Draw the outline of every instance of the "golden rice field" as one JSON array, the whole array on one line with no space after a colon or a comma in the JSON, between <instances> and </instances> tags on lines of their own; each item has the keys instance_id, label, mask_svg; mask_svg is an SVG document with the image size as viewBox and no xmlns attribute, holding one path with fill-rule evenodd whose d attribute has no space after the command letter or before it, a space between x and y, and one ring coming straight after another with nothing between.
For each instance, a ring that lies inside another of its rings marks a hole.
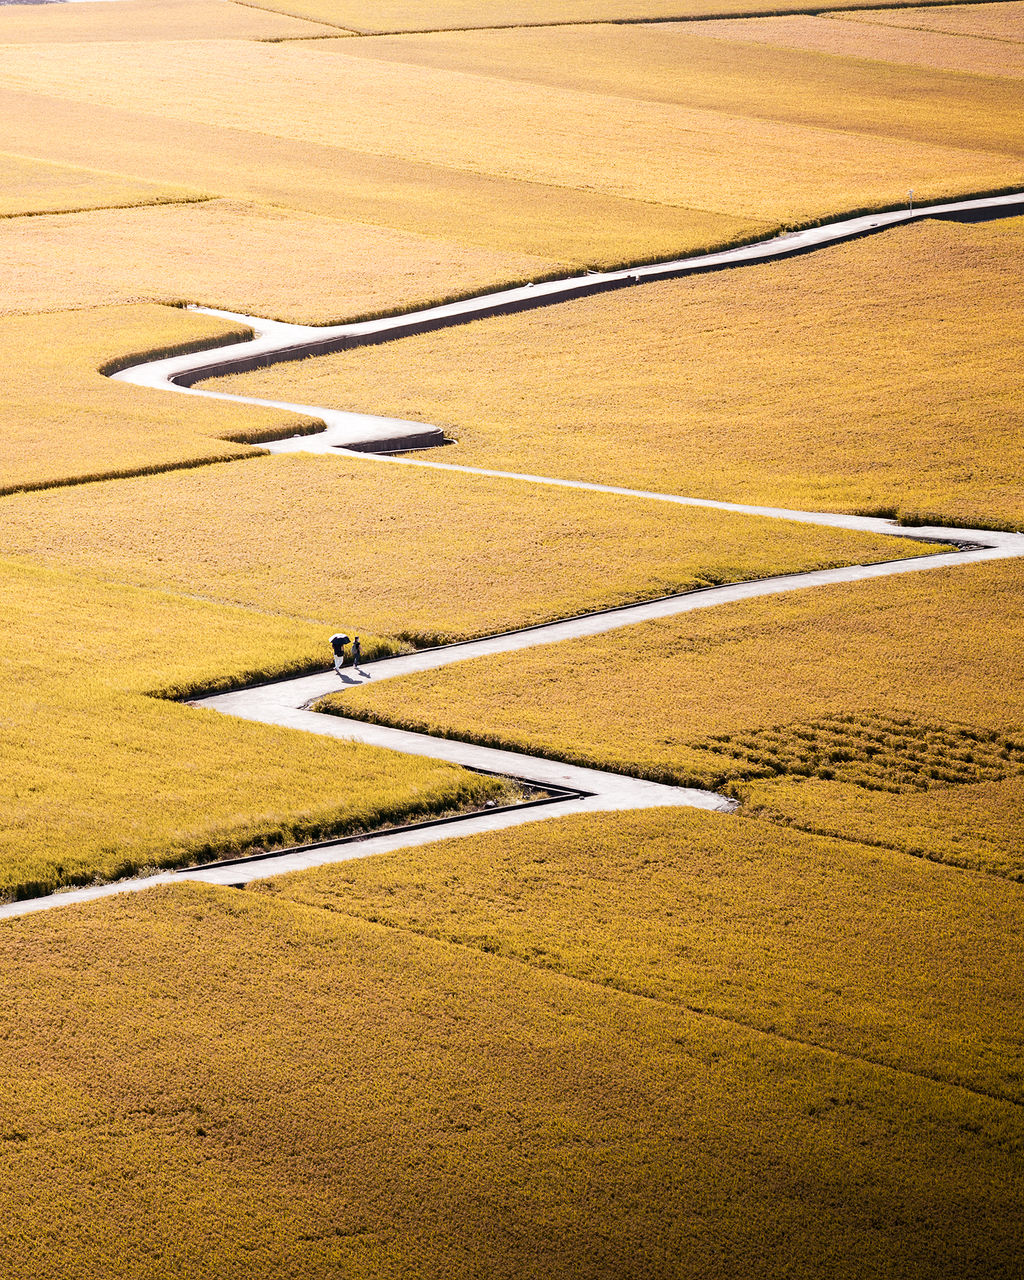
<instances>
[{"instance_id":1,"label":"golden rice field","mask_svg":"<svg viewBox=\"0 0 1024 1280\"><path fill-rule=\"evenodd\" d=\"M72 211L101 207L123 208L173 203L178 204L204 199L194 187L162 185L112 173L54 163L11 154L0 154L0 219L8 219L23 215ZM8 228L0 222L0 244L6 241Z\"/></svg>"},{"instance_id":2,"label":"golden rice field","mask_svg":"<svg viewBox=\"0 0 1024 1280\"><path fill-rule=\"evenodd\" d=\"M118 0L116 7L111 4L82 5L16 4L0 6L0 44L19 44L123 41L243 39L286 39L341 35L334 27L297 20L272 10L218 0Z\"/></svg>"},{"instance_id":3,"label":"golden rice field","mask_svg":"<svg viewBox=\"0 0 1024 1280\"><path fill-rule=\"evenodd\" d=\"M844 14L846 18L867 24L919 30L928 30L956 35L973 36L1003 42L1024 42L1024 4L1019 0L1012 0L1008 3L973 3L920 8L902 7L871 9Z\"/></svg>"},{"instance_id":4,"label":"golden rice field","mask_svg":"<svg viewBox=\"0 0 1024 1280\"><path fill-rule=\"evenodd\" d=\"M927 554L938 546L589 492L337 457L298 454L251 460L238 467L207 467L13 496L0 503L0 543L8 553L104 578L286 614L332 627L339 617L351 628L433 644L482 635L707 585L822 567Z\"/></svg>"},{"instance_id":5,"label":"golden rice field","mask_svg":"<svg viewBox=\"0 0 1024 1280\"><path fill-rule=\"evenodd\" d=\"M361 32L394 31L424 31L478 27L681 18L718 14L770 12L779 6L776 0L557 0L446 0L442 6L431 0L372 0L371 4L353 0L250 0L263 8L291 14L316 22L330 23L347 30ZM836 10L859 0L839 0Z\"/></svg>"},{"instance_id":6,"label":"golden rice field","mask_svg":"<svg viewBox=\"0 0 1024 1280\"><path fill-rule=\"evenodd\" d=\"M300 416L197 398L189 400L116 382L100 373L100 369L130 362L129 355L163 354L221 344L226 336L245 336L246 331L233 323L164 306L142 305L0 318L0 363L4 371L4 396L0 414L5 446L0 465L0 493L226 461L254 455L251 447L231 441L256 440L303 430L313 424Z\"/></svg>"},{"instance_id":7,"label":"golden rice field","mask_svg":"<svg viewBox=\"0 0 1024 1280\"><path fill-rule=\"evenodd\" d=\"M404 230L436 239L448 239L468 248L602 265L671 257L679 253L751 238L770 229L770 224L699 209L676 208L612 196L590 189L546 185L520 178L446 168L437 164L350 150L335 137L325 145L305 143L270 133L179 120L145 111L138 100L116 109L37 91L7 89L0 75L0 147L76 165L121 170L152 182L189 182L221 196ZM116 62L118 45L108 51Z\"/></svg>"},{"instance_id":8,"label":"golden rice field","mask_svg":"<svg viewBox=\"0 0 1024 1280\"><path fill-rule=\"evenodd\" d=\"M346 55L575 91L704 110L748 119L979 150L1019 154L1022 149L1019 83L1004 76L997 59L984 78L866 60L859 50L851 57L839 57L840 51L780 47L772 42L773 22L815 24L855 35L865 27L800 19L620 26L606 25L447 33L347 41L339 50ZM747 35L748 27L764 35L759 41ZM721 39L720 26L733 36Z\"/></svg>"},{"instance_id":9,"label":"golden rice field","mask_svg":"<svg viewBox=\"0 0 1024 1280\"><path fill-rule=\"evenodd\" d=\"M98 583L9 561L2 562L4 608L0 633L3 716L0 731L4 768L0 776L0 898L33 896L66 884L121 878L148 866L172 866L240 852L257 843L284 844L385 825L410 816L439 812L503 794L501 783L448 765L201 712L147 693L177 694L328 665L330 656L323 627L268 611L233 609L171 595Z\"/></svg>"},{"instance_id":10,"label":"golden rice field","mask_svg":"<svg viewBox=\"0 0 1024 1280\"><path fill-rule=\"evenodd\" d=\"M82 1280L142 1268L155 1280L199 1272L213 1280L310 1275L492 1277L567 1275L668 1278L761 1275L874 1277L888 1269L911 1278L1012 1277L1016 1264L1020 1111L1004 1102L855 1060L492 955L262 894L184 886L3 926L1 1240L9 1273L45 1280Z\"/></svg>"},{"instance_id":11,"label":"golden rice field","mask_svg":"<svg viewBox=\"0 0 1024 1280\"><path fill-rule=\"evenodd\" d=\"M1024 73L1024 50L1012 38L993 38L981 32L985 22L978 22L979 31L970 30L972 11L997 10L1007 25L1019 21L1020 3L1007 2L991 5L971 4L930 9L899 9L835 14L691 23L685 29L713 40L734 42L740 47L775 51L769 56L778 57L780 48L801 51L808 55L823 55L828 62L840 57L848 64L860 58L875 66L874 73L903 74L912 67L984 77L996 77L1019 80ZM984 94L994 90L994 81L980 91Z\"/></svg>"},{"instance_id":12,"label":"golden rice field","mask_svg":"<svg viewBox=\"0 0 1024 1280\"><path fill-rule=\"evenodd\" d=\"M659 203L774 224L814 220L842 210L890 205L903 199L911 176L920 199L1007 186L1024 180L1024 158L1004 152L916 141L902 135L896 110L891 133L883 138L850 130L839 141L831 127L800 125L667 102L655 102L366 58L346 52L353 40L274 43L217 41L211 42L0 46L0 87L122 111L145 99L147 113L177 122L267 134L308 146L335 147L342 138L346 149L370 155L568 188L590 187L606 196ZM458 128L452 128L452 100L460 102ZM893 72L892 94L900 92L899 73Z\"/></svg>"},{"instance_id":13,"label":"golden rice field","mask_svg":"<svg viewBox=\"0 0 1024 1280\"><path fill-rule=\"evenodd\" d=\"M482 290L498 279L522 281L566 272L566 266L547 259L462 246L452 242L249 202L215 200L140 209L104 209L63 216L16 219L0 229L0 313L45 311L143 301L175 302L181 299L226 310L302 323L333 323L419 306Z\"/></svg>"},{"instance_id":14,"label":"golden rice field","mask_svg":"<svg viewBox=\"0 0 1024 1280\"><path fill-rule=\"evenodd\" d=\"M1017 775L963 785L894 792L866 788L834 779L780 777L743 783L746 810L767 820L813 832L836 833L845 839L960 866L979 866L1010 878L1023 879L1021 864L1021 811L1024 804L1024 779Z\"/></svg>"},{"instance_id":15,"label":"golden rice field","mask_svg":"<svg viewBox=\"0 0 1024 1280\"><path fill-rule=\"evenodd\" d=\"M980 224L932 221L778 263L654 284L312 360L216 381L218 389L415 419L441 425L459 444L445 452L445 461L796 509L899 514L903 519L1023 527L1024 515L1019 421L1021 318L1019 300L1024 220L1009 218Z\"/></svg>"},{"instance_id":16,"label":"golden rice field","mask_svg":"<svg viewBox=\"0 0 1024 1280\"><path fill-rule=\"evenodd\" d=\"M1021 888L858 845L779 829L767 823L688 810L655 810L640 813L585 815L323 868L259 886L296 900L662 1002L670 1003L842 1053L987 1092L1017 1102L1024 1101L1020 1056L1019 991L1024 972Z\"/></svg>"},{"instance_id":17,"label":"golden rice field","mask_svg":"<svg viewBox=\"0 0 1024 1280\"><path fill-rule=\"evenodd\" d=\"M987 830L998 827L998 838L973 839L969 825L952 855L949 840L917 844L899 833L904 806L947 815L964 788L1024 773L1024 712L1018 674L1020 629L1024 622L1024 569L1017 560L816 589L715 608L610 634L451 666L443 671L359 688L326 700L332 711L491 742L661 779L746 790L745 779L811 777L870 789L861 806L874 816L876 832L888 819L896 831L886 843L936 859L1024 878L1021 817L1009 794L992 814ZM843 805L808 820L798 824L859 840L867 833L854 805L848 828ZM835 743L811 752L807 742L843 717L847 724ZM758 804L771 803L771 785L755 790ZM818 788L808 793L808 804L824 795Z\"/></svg>"}]
</instances>

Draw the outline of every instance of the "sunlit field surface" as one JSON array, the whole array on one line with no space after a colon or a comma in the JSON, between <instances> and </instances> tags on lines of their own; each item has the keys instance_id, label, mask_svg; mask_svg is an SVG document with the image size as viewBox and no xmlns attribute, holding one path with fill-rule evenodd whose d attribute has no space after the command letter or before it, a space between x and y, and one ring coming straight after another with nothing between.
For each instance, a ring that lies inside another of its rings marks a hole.
<instances>
[{"instance_id":1,"label":"sunlit field surface","mask_svg":"<svg viewBox=\"0 0 1024 1280\"><path fill-rule=\"evenodd\" d=\"M874 1277L888 1269L908 1277L1012 1277L1016 1264L1020 1110L1004 1102L748 1029L397 929L259 894L185 886L4 927L5 999L0 1046L4 1103L0 1236L7 1269L35 1280L82 1280L131 1270L140 1258L154 1280L200 1271L213 1280L312 1275L490 1277L599 1276L664 1278L757 1275Z\"/></svg>"},{"instance_id":2,"label":"sunlit field surface","mask_svg":"<svg viewBox=\"0 0 1024 1280\"><path fill-rule=\"evenodd\" d=\"M7 317L0 320L0 363L4 371L4 394L0 410L4 447L0 459L0 493L229 460L253 454L252 449L235 441L287 434L310 425L302 416L196 398L189 400L116 382L98 372L130 355L163 354L221 344L225 336L245 337L247 332L235 324L169 307L143 305Z\"/></svg>"},{"instance_id":3,"label":"sunlit field surface","mask_svg":"<svg viewBox=\"0 0 1024 1280\"><path fill-rule=\"evenodd\" d=\"M1013 79L1024 76L1024 49L1019 36L1024 5L1018 3L974 4L926 9L895 9L811 16L799 16L687 24L686 30L713 40L735 42L740 47L775 48L769 56L778 58L780 49L800 50L810 54L827 55L823 61L865 59L865 71L874 63L874 74L905 74L908 67ZM977 86L983 95L995 91L995 82ZM1003 28L1005 35L994 33Z\"/></svg>"},{"instance_id":4,"label":"sunlit field surface","mask_svg":"<svg viewBox=\"0 0 1024 1280\"><path fill-rule=\"evenodd\" d=\"M362 461L298 454L214 467L22 495L0 502L0 543L8 552L122 581L256 607L331 625L340 615L358 630L437 643L514 628L702 586L822 567L923 555L940 548L929 544L533 484Z\"/></svg>"},{"instance_id":5,"label":"sunlit field surface","mask_svg":"<svg viewBox=\"0 0 1024 1280\"><path fill-rule=\"evenodd\" d=\"M444 451L445 461L798 509L900 514L901 518L1020 527L1024 520L1020 433L1021 341L1020 277L1024 253L1024 218L976 224L933 221L779 263L620 290L560 305L210 383L219 389L410 418L442 426L459 444Z\"/></svg>"},{"instance_id":6,"label":"sunlit field surface","mask_svg":"<svg viewBox=\"0 0 1024 1280\"><path fill-rule=\"evenodd\" d=\"M5 561L2 567L3 599L0 676L4 713L0 741L5 766L0 779L0 898L32 896L66 884L120 878L150 865L168 866L239 853L255 843L283 844L382 825L501 794L494 780L426 760L197 711L145 693L175 694L329 664L324 627L263 611L231 609L158 593L98 584Z\"/></svg>"},{"instance_id":7,"label":"sunlit field surface","mask_svg":"<svg viewBox=\"0 0 1024 1280\"><path fill-rule=\"evenodd\" d=\"M370 58L648 102L667 104L789 125L1015 154L1024 149L1020 125L1020 85L1002 78L998 60L987 70L988 78L868 61L859 49L853 57L823 56L826 50L773 47L774 22L797 22L855 37L869 29L802 17L798 19L627 26L608 25L451 33L349 41L338 49L347 56ZM888 30L881 37L897 45L901 34ZM732 39L717 38L723 25ZM760 194L766 205L772 197L767 189ZM968 41L990 48L994 41ZM648 151L641 169L653 160Z\"/></svg>"},{"instance_id":8,"label":"sunlit field surface","mask_svg":"<svg viewBox=\"0 0 1024 1280\"><path fill-rule=\"evenodd\" d=\"M330 867L273 881L271 887L285 897L567 974L578 979L705 1012L791 1038L1024 1102L1020 1064L1019 991L1024 969L1021 887L849 843L780 830L766 823L683 810L579 817Z\"/></svg>"},{"instance_id":9,"label":"sunlit field surface","mask_svg":"<svg viewBox=\"0 0 1024 1280\"><path fill-rule=\"evenodd\" d=\"M606 635L467 663L330 696L333 710L500 743L663 779L717 786L753 778L817 778L865 788L864 809L893 821L889 843L933 858L1023 876L1021 811L1008 802L992 812L989 838L973 842L969 820L954 858L946 840L920 847L900 835L901 808L908 794L927 812L935 794L943 813L973 786L1002 784L1024 773L1024 710L1019 679L1019 634L1024 621L1024 568L1012 561L825 588L725 606ZM856 817L848 831L842 808L824 806L813 825L837 834L862 835ZM998 813L1003 820L995 850L990 838ZM808 795L823 801L832 789L817 789ZM756 792L761 802L772 793L767 785Z\"/></svg>"},{"instance_id":10,"label":"sunlit field surface","mask_svg":"<svg viewBox=\"0 0 1024 1280\"><path fill-rule=\"evenodd\" d=\"M9 231L6 220L21 214L56 213L100 207L119 207L140 206L199 199L202 195L193 187L160 185L112 173L107 173L6 154L0 154L0 245L6 243Z\"/></svg>"},{"instance_id":11,"label":"sunlit field surface","mask_svg":"<svg viewBox=\"0 0 1024 1280\"><path fill-rule=\"evenodd\" d=\"M294 19L273 11L272 5L264 8L221 0L119 0L106 3L99 0L95 3L0 4L0 44L23 43L102 41L249 39L284 39L342 35L337 29Z\"/></svg>"},{"instance_id":12,"label":"sunlit field surface","mask_svg":"<svg viewBox=\"0 0 1024 1280\"><path fill-rule=\"evenodd\" d=\"M0 312L43 311L144 300L187 301L238 312L300 323L331 323L429 304L484 289L496 279L519 281L567 272L567 267L547 259L467 247L403 232L246 202L217 200L201 203L139 209L101 210L60 217L21 218L0 225Z\"/></svg>"},{"instance_id":13,"label":"sunlit field surface","mask_svg":"<svg viewBox=\"0 0 1024 1280\"><path fill-rule=\"evenodd\" d=\"M998 41L1024 43L1024 3L1014 0L1010 3L988 3L918 8L902 8L866 10L843 15L852 20L864 23L981 37Z\"/></svg>"},{"instance_id":14,"label":"sunlit field surface","mask_svg":"<svg viewBox=\"0 0 1024 1280\"><path fill-rule=\"evenodd\" d=\"M891 133L883 137L847 130L837 139L832 127L787 122L668 102L655 102L366 58L345 52L356 41L226 42L0 46L0 86L120 110L145 101L147 113L176 121L267 134L311 146L343 146L360 153L570 188L588 187L607 196L660 203L775 224L814 219L845 210L889 205L904 198L911 174L919 199L1000 187L1024 180L1024 157L995 150L912 140L903 135L896 110ZM458 128L452 127L452 101L459 102ZM901 78L893 72L891 93L898 96Z\"/></svg>"},{"instance_id":15,"label":"sunlit field surface","mask_svg":"<svg viewBox=\"0 0 1024 1280\"><path fill-rule=\"evenodd\" d=\"M598 22L605 20L642 20L767 11L780 7L776 0L446 0L441 6L434 0L327 0L259 0L260 7L285 12L359 32L448 29L466 27L509 26L536 24ZM836 9L845 7L841 0Z\"/></svg>"}]
</instances>

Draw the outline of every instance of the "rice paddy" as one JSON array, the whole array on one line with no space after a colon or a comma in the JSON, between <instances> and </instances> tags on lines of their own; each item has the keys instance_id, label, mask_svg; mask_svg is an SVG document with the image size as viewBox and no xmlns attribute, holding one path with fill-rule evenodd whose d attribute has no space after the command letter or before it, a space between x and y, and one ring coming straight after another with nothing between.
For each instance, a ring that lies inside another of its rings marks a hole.
<instances>
[{"instance_id":1,"label":"rice paddy","mask_svg":"<svg viewBox=\"0 0 1024 1280\"><path fill-rule=\"evenodd\" d=\"M798 50L810 55L824 55L825 61L865 59L879 72L905 74L905 68L916 67L955 73L1018 80L1024 73L1024 47L1009 35L1003 39L982 34L986 25L1004 24L1009 33L1019 24L1020 3L1011 2L992 5L971 4L930 9L893 9L822 15L811 17L797 16L691 24L687 29L713 40L735 42L738 46ZM977 30L971 30L971 14L978 10ZM986 23L982 14L985 10L999 12Z\"/></svg>"},{"instance_id":2,"label":"rice paddy","mask_svg":"<svg viewBox=\"0 0 1024 1280\"><path fill-rule=\"evenodd\" d=\"M108 586L7 561L3 563L2 672L4 713L0 736L5 767L0 778L0 898L33 896L69 884L122 878L149 866L172 866L236 854L260 843L278 845L370 828L483 801L504 794L501 783L447 765L198 712L149 693L179 696L203 688L329 665L324 627L266 612L236 609L125 587Z\"/></svg>"},{"instance_id":3,"label":"rice paddy","mask_svg":"<svg viewBox=\"0 0 1024 1280\"><path fill-rule=\"evenodd\" d=\"M1024 956L1020 911L1022 888L857 845L794 832L742 817L728 822L692 809L567 818L505 833L439 842L423 849L342 864L260 885L284 897L631 994L695 1010L844 1053L1023 1101L1017 1008Z\"/></svg>"},{"instance_id":4,"label":"rice paddy","mask_svg":"<svg viewBox=\"0 0 1024 1280\"><path fill-rule=\"evenodd\" d=\"M1019 1256L1021 890L1024 735L1017 676L1024 570L1010 562L791 594L350 691L334 709L657 777L725 787L743 803L738 815L665 810L550 821L280 879L244 893L183 882L0 925L0 1252L5 1280L528 1278L1017 1280ZM643 25L618 21L759 12L737 0L563 0L369 0L122 0L117 4L0 5L0 548L0 901L512 800L521 789L490 775L190 708L173 699L328 665L331 631L361 632L366 656L520 626L708 583L928 552L927 546L604 494L338 457L260 456L259 441L314 427L301 416L140 390L102 376L135 358L242 337L240 327L169 305L186 302L316 324L382 314L551 275L679 256L854 212L1022 184L1020 4ZM433 422L456 441L433 459L747 502L1022 527L1019 433L1021 227L933 222L786 263L636 289L219 382L217 388Z\"/></svg>"},{"instance_id":5,"label":"rice paddy","mask_svg":"<svg viewBox=\"0 0 1024 1280\"><path fill-rule=\"evenodd\" d=\"M0 1237L7 1269L42 1280L78 1280L131 1267L139 1257L156 1280L198 1269L214 1280L312 1274L489 1276L606 1275L665 1278L783 1273L809 1279L836 1269L858 1279L892 1267L908 1277L1011 1276L1015 1265L1020 1109L1001 1101L844 1057L476 950L261 894L186 885L4 927L5 995L0 1053L4 1084Z\"/></svg>"},{"instance_id":6,"label":"rice paddy","mask_svg":"<svg viewBox=\"0 0 1024 1280\"><path fill-rule=\"evenodd\" d=\"M418 337L215 381L219 389L432 422L457 441L445 461L787 508L895 515L909 521L1020 528L1024 523L1019 430L1021 313L1019 303L1024 221L1010 218L983 223L931 221L778 263L607 293L546 309L487 320Z\"/></svg>"},{"instance_id":7,"label":"rice paddy","mask_svg":"<svg viewBox=\"0 0 1024 1280\"><path fill-rule=\"evenodd\" d=\"M112 381L99 371L129 362L131 356L204 348L248 332L233 323L169 307L141 305L0 318L0 360L5 371L4 401L0 411L5 447L0 466L0 493L233 460L252 455L253 449L236 441L290 433L313 424L300 416L197 399L183 406L179 400Z\"/></svg>"},{"instance_id":8,"label":"rice paddy","mask_svg":"<svg viewBox=\"0 0 1024 1280\"><path fill-rule=\"evenodd\" d=\"M16 496L0 503L0 542L9 553L106 579L232 603L323 623L345 616L361 631L440 644L708 585L844 564L926 555L937 546L856 533L514 481L300 454L248 461L236 467L207 467Z\"/></svg>"},{"instance_id":9,"label":"rice paddy","mask_svg":"<svg viewBox=\"0 0 1024 1280\"><path fill-rule=\"evenodd\" d=\"M215 200L140 209L110 209L60 216L15 219L0 230L0 313L45 311L143 301L176 302L181 299L221 309L302 323L330 323L419 306L480 290L497 278L515 281L566 272L567 267L547 259L469 247L399 231L242 201Z\"/></svg>"},{"instance_id":10,"label":"rice paddy","mask_svg":"<svg viewBox=\"0 0 1024 1280\"><path fill-rule=\"evenodd\" d=\"M976 785L979 800L1024 773L1020 689L1016 678L1023 570L1014 561L813 590L722 607L602 636L457 665L427 676L413 676L332 696L325 705L334 711L679 782L729 788L743 798L752 781L755 811L772 811L775 784L756 780L781 777L780 812L799 825L1021 879L1021 819L1010 790L983 822L985 834L976 840L977 817L939 841L903 831L902 814L923 814L916 827L935 828ZM836 794L845 801L853 786L867 795L809 817L809 807ZM609 671L628 683L629 697L608 697ZM882 841L881 825L893 833Z\"/></svg>"}]
</instances>

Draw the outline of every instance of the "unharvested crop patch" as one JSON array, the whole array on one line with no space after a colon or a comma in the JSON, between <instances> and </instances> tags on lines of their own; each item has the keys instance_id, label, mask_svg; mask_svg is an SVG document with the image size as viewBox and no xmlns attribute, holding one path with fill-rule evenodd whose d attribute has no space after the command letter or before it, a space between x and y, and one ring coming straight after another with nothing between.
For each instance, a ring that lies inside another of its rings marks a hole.
<instances>
[{"instance_id":1,"label":"unharvested crop patch","mask_svg":"<svg viewBox=\"0 0 1024 1280\"><path fill-rule=\"evenodd\" d=\"M852 208L885 207L904 199L910 173L919 199L1005 187L1024 179L1024 159L995 151L834 130L669 103L652 102L436 68L369 60L345 52L351 40L268 43L218 41L210 43L0 47L0 86L120 110L145 100L148 113L171 121L268 135L308 146L344 148L367 155L571 189L590 188L608 197L656 203L772 225L818 219ZM452 102L459 102L458 125L453 127Z\"/></svg>"},{"instance_id":2,"label":"unharvested crop patch","mask_svg":"<svg viewBox=\"0 0 1024 1280\"><path fill-rule=\"evenodd\" d=\"M309 419L270 410L145 393L104 376L99 370L114 368L133 352L158 354L213 345L247 333L240 325L170 307L138 305L38 315L10 316L0 319L0 365L4 372L4 396L0 414L5 446L0 463L0 492L77 483L87 480L252 457L253 450L243 443L313 426Z\"/></svg>"},{"instance_id":3,"label":"unharvested crop patch","mask_svg":"<svg viewBox=\"0 0 1024 1280\"><path fill-rule=\"evenodd\" d=\"M518 281L566 270L560 263L524 254L504 254L388 229L241 201L213 200L195 204L101 211L0 223L0 312L44 311L142 301L175 302L181 299L217 308L300 323L325 324L419 306L482 289L499 280Z\"/></svg>"},{"instance_id":4,"label":"unharvested crop patch","mask_svg":"<svg viewBox=\"0 0 1024 1280\"><path fill-rule=\"evenodd\" d=\"M1014 21L1013 12L1022 9L1020 3L1002 3L993 5L971 4L922 10L902 9L857 13L769 18L692 24L688 29L713 39L761 49L788 49L823 55L831 62L838 59L864 59L867 74L888 74L895 81L913 67L985 77L1004 77L1013 82L1024 75L1024 49L1017 41L980 38L981 32L969 31L971 13L996 9L1008 26ZM956 31L957 19L964 16L963 31ZM967 98L973 96L964 84ZM994 86L983 86L983 94ZM977 24L984 27L984 17Z\"/></svg>"},{"instance_id":5,"label":"unharvested crop patch","mask_svg":"<svg viewBox=\"0 0 1024 1280\"><path fill-rule=\"evenodd\" d=\"M258 886L288 898L498 955L600 985L691 1008L869 1059L1024 1101L1024 1088L1017 1072L1017 991L1024 972L1024 939L1019 911L1024 888L976 875L955 877L948 869L855 844L782 830L763 822L683 810L657 810L640 813L586 815L322 868Z\"/></svg>"},{"instance_id":6,"label":"unharvested crop patch","mask_svg":"<svg viewBox=\"0 0 1024 1280\"><path fill-rule=\"evenodd\" d=\"M1010 1278L1015 1262L1019 1107L865 1064L495 956L264 895L186 886L5 925L0 933L6 988L0 1027L1 1247L8 1272L41 1280L90 1280L141 1257L154 1280L185 1275L198 1259L209 1280L339 1274L509 1278L533 1274L642 1276L658 1280L777 1272L808 1280L841 1265L845 1276L865 1279L888 1267L922 1280L973 1274Z\"/></svg>"},{"instance_id":7,"label":"unharvested crop patch","mask_svg":"<svg viewBox=\"0 0 1024 1280\"><path fill-rule=\"evenodd\" d=\"M5 220L17 216L125 206L140 206L202 199L202 192L193 186L175 185L140 180L132 177L35 159L20 155L0 153L0 246L11 231Z\"/></svg>"}]
</instances>

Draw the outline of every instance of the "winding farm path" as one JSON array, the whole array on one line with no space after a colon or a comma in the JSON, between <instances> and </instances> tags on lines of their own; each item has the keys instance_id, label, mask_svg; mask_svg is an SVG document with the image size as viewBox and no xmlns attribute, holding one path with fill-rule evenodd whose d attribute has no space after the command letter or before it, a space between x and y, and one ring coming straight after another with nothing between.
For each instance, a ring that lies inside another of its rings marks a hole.
<instances>
[{"instance_id":1,"label":"winding farm path","mask_svg":"<svg viewBox=\"0 0 1024 1280\"><path fill-rule=\"evenodd\" d=\"M1024 192L849 219L743 248L619 272L604 273L504 291L386 319L319 329L231 315L253 328L255 338L218 349L144 363L113 376L136 385L295 410L322 419L328 428L318 435L292 437L267 446L273 452L300 450L373 454L390 464L422 466L627 495L638 500L673 503L949 544L950 552L717 586L365 664L359 676L346 669L341 686L334 670L195 700L193 706L266 723L443 760L477 770L516 777L552 792L552 800L417 824L390 832L320 843L293 850L75 890L0 906L2 919L188 879L231 886L334 862L426 844L447 836L476 834L566 814L664 806L693 806L727 813L734 802L712 792L663 785L634 777L313 712L308 705L341 687L432 670L454 663L611 631L625 626L766 595L1024 555L1024 534L941 527L903 528L883 519L736 504L562 479L379 456L442 441L441 431L429 425L230 395L191 386L201 379L350 346L377 342L475 318L534 307L636 282L777 259L920 218L1024 211Z\"/></svg>"}]
</instances>

